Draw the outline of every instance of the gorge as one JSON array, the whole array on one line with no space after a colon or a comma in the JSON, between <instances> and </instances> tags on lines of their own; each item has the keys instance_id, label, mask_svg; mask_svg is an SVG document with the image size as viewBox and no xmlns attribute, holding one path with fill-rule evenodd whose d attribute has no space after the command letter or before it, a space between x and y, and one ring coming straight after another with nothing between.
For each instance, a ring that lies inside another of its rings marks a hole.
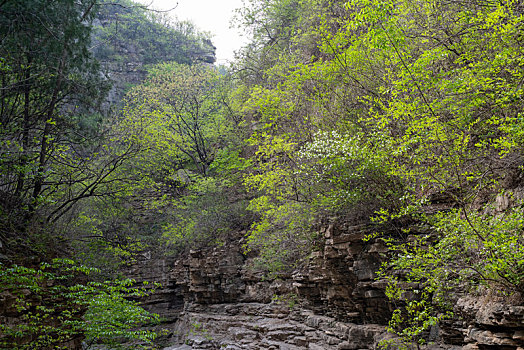
<instances>
[{"instance_id":1,"label":"gorge","mask_svg":"<svg viewBox=\"0 0 524 350\"><path fill-rule=\"evenodd\" d=\"M0 0L0 349L177 349L409 349L524 350L524 131L524 6L520 0L249 0L238 10L235 25L244 29L250 40L230 66L216 64L212 35L131 0Z\"/></svg>"}]
</instances>

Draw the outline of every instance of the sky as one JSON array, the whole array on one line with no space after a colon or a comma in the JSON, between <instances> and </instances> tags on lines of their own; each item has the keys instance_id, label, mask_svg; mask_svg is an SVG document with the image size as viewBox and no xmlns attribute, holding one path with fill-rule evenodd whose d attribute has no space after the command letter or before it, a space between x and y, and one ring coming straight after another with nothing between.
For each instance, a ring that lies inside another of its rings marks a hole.
<instances>
[{"instance_id":1,"label":"sky","mask_svg":"<svg viewBox=\"0 0 524 350\"><path fill-rule=\"evenodd\" d=\"M230 28L230 23L236 8L242 7L242 0L141 0L138 2L148 5L155 9L162 10L175 9L169 12L171 16L176 17L180 20L190 20L201 30L210 32L212 35L212 42L217 47L216 54L218 64L224 64L234 59L234 51L239 49L247 39L241 36L237 28Z\"/></svg>"}]
</instances>

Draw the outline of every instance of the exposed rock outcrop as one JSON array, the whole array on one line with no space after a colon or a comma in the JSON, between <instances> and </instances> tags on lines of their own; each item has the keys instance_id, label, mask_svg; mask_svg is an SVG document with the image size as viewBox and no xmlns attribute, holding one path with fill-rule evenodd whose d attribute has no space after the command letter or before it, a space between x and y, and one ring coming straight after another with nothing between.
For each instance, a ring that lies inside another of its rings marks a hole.
<instances>
[{"instance_id":1,"label":"exposed rock outcrop","mask_svg":"<svg viewBox=\"0 0 524 350\"><path fill-rule=\"evenodd\" d=\"M392 337L384 332L391 310L384 293L386 282L374 280L386 248L381 242L365 242L361 239L369 232L367 225L351 226L343 224L326 225L322 232L324 243L323 248L313 253L308 267L279 280L264 279L262 273L251 268L251 259L242 252L242 235L221 247L192 251L186 258L169 262L164 259L145 259L135 270L135 277L153 279L163 282L164 288L148 302L148 307L166 319L162 326L171 332L164 349L335 349L375 349L379 340ZM503 349L522 350L524 346L524 306L512 306L494 299L465 297L458 300L455 312L456 318L431 329L432 349Z\"/></svg>"}]
</instances>

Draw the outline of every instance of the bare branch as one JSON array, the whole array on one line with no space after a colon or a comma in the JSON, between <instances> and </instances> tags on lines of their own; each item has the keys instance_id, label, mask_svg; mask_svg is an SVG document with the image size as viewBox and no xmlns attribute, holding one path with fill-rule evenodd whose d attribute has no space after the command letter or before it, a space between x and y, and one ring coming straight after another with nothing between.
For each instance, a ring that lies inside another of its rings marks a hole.
<instances>
[{"instance_id":1,"label":"bare branch","mask_svg":"<svg viewBox=\"0 0 524 350\"><path fill-rule=\"evenodd\" d=\"M174 10L179 6L178 1L175 6L169 9L165 10L159 10L150 8L153 2L152 1L147 5L133 5L129 6L119 3L107 3L101 4L104 6L109 5L116 6L127 9L138 8L148 11L158 13L166 13L170 12Z\"/></svg>"}]
</instances>

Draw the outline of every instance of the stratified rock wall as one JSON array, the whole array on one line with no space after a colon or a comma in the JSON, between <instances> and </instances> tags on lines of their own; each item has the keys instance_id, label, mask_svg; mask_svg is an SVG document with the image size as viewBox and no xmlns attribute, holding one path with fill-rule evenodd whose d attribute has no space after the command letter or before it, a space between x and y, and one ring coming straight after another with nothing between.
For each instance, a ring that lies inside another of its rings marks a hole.
<instances>
[{"instance_id":1,"label":"stratified rock wall","mask_svg":"<svg viewBox=\"0 0 524 350\"><path fill-rule=\"evenodd\" d=\"M385 282L375 280L375 274L387 249L381 242L365 242L361 239L369 232L367 225L352 226L342 222L324 227L322 232L324 243L323 248L313 253L307 267L279 280L266 280L260 271L253 270L251 258L242 252L243 233L224 246L192 251L187 257L169 262L164 259L145 258L140 266L136 266L134 276L140 279L158 279L165 286L148 303L148 307L165 318L163 326L171 332L165 343L166 349L374 349L380 340L390 337L385 331L391 310L384 293ZM524 306L508 306L501 301L464 297L456 305L457 318L431 330L431 337L435 343L428 348L436 349L501 349L524 350Z\"/></svg>"}]
</instances>

